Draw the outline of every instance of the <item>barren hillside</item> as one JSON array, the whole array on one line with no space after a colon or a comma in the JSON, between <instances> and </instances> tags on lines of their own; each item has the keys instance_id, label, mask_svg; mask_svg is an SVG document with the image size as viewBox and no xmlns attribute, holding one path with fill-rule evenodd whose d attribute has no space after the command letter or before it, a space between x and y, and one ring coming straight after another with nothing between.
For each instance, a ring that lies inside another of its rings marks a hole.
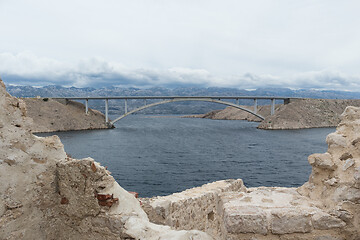
<instances>
[{"instance_id":1,"label":"barren hillside","mask_svg":"<svg viewBox=\"0 0 360 240\"><path fill-rule=\"evenodd\" d=\"M44 132L67 131L75 130L98 129L105 129L109 127L105 123L105 115L96 110L89 109L88 115L85 112L85 106L79 102L69 101L56 101L52 99L42 98L24 98L26 105L28 116L33 119L32 132Z\"/></svg>"},{"instance_id":2,"label":"barren hillside","mask_svg":"<svg viewBox=\"0 0 360 240\"><path fill-rule=\"evenodd\" d=\"M306 128L329 127L336 127L340 122L340 116L347 106L360 106L360 100L350 100L328 99L304 99L293 101L286 105L281 105L277 107L274 116L267 116L264 121L263 120L257 128L264 129L299 129Z\"/></svg>"},{"instance_id":3,"label":"barren hillside","mask_svg":"<svg viewBox=\"0 0 360 240\"><path fill-rule=\"evenodd\" d=\"M301 99L297 100L292 100L289 104L283 105L276 105L275 114L271 116L270 113L270 106L258 106L258 113L266 119L262 121L258 118L244 111L232 107L228 107L222 110L216 110L205 114L193 115L187 117L193 117L206 118L220 120L240 120L257 121L261 122L258 127L261 129L298 129L305 128L328 127L334 127L338 125L340 121L340 114L344 111L347 106L360 106L360 100L326 99ZM252 107L244 106L245 107L252 109Z\"/></svg>"}]
</instances>

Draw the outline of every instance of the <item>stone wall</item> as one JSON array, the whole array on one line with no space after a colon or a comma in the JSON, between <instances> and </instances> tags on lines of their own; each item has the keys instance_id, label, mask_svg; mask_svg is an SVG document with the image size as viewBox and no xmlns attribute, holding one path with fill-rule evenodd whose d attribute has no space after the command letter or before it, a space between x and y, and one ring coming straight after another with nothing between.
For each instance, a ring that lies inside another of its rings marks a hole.
<instances>
[{"instance_id":1,"label":"stone wall","mask_svg":"<svg viewBox=\"0 0 360 240\"><path fill-rule=\"evenodd\" d=\"M216 236L221 230L221 220L218 213L219 209L218 208L221 194L225 192L242 192L246 190L241 179L236 180L224 180L206 184L201 187L194 188L186 190L180 193L175 193L169 196L161 197L145 198L141 199L142 205L143 208L150 218L151 221L158 224L168 225L175 228L188 230L195 229L209 232L211 235Z\"/></svg>"}]
</instances>

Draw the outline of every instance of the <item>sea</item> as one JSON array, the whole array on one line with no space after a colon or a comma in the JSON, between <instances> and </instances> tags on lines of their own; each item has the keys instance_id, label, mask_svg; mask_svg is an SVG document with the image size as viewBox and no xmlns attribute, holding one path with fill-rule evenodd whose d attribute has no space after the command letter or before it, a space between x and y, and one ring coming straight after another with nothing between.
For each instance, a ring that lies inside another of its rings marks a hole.
<instances>
[{"instance_id":1,"label":"sea","mask_svg":"<svg viewBox=\"0 0 360 240\"><path fill-rule=\"evenodd\" d=\"M177 115L164 116L131 115L117 122L114 129L61 132L36 134L42 136L58 135L64 145L66 152L75 158L82 158L91 157L108 168L117 182L126 190L138 192L140 197L148 197L171 194L218 180L242 178L247 187L269 186L296 187L300 186L308 180L311 169L307 159L310 154L327 152L326 136L330 133L334 132L336 128L321 128L294 130L261 130L256 128L259 123L235 120L216 120L193 118L182 118Z\"/></svg>"}]
</instances>

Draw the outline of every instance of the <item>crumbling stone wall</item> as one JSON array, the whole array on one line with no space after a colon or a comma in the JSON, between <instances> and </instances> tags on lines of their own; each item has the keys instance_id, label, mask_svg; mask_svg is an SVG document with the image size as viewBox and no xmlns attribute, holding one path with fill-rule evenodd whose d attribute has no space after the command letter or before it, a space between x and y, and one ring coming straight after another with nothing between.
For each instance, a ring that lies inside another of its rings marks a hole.
<instances>
[{"instance_id":1,"label":"crumbling stone wall","mask_svg":"<svg viewBox=\"0 0 360 240\"><path fill-rule=\"evenodd\" d=\"M327 210L331 215L339 217L346 223L346 227L342 228L347 239L360 239L360 108L354 107L347 107L340 119L342 119L335 132L328 135L326 140L329 147L327 152L323 154L314 154L309 157L309 162L312 166L312 172L307 183L302 186L299 190L300 193L316 201L319 207Z\"/></svg>"},{"instance_id":2,"label":"crumbling stone wall","mask_svg":"<svg viewBox=\"0 0 360 240\"><path fill-rule=\"evenodd\" d=\"M187 229L185 230L195 229L203 231L207 231L210 235L217 236L220 231L221 233L221 219L219 218L218 209L221 194L227 192L244 192L246 189L241 179L231 180L223 180L203 185L203 186L186 190L180 193L175 193L169 196L161 197L145 198L141 199L143 208L150 218L151 221L158 224L162 224L181 229Z\"/></svg>"}]
</instances>

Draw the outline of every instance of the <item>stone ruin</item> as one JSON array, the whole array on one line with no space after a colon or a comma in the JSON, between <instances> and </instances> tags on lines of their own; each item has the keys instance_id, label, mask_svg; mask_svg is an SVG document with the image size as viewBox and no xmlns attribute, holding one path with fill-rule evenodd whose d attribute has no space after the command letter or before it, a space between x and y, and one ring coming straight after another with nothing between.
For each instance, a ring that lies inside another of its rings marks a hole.
<instances>
[{"instance_id":1,"label":"stone ruin","mask_svg":"<svg viewBox=\"0 0 360 240\"><path fill-rule=\"evenodd\" d=\"M223 180L167 196L144 199L139 200L122 188L118 184L106 169L90 158L78 160L67 156L62 144L57 136L43 138L32 135L30 127L32 120L26 116L26 107L23 101L10 96L6 91L3 83L0 79L0 239L141 239L154 239L158 240L171 239L209 239L288 240L292 239L337 240L360 240L360 108L348 107L342 115L342 120L336 131L327 137L329 148L326 154L312 154L308 159L313 168L309 181L299 188L266 187L246 188L241 180Z\"/></svg>"}]
</instances>

